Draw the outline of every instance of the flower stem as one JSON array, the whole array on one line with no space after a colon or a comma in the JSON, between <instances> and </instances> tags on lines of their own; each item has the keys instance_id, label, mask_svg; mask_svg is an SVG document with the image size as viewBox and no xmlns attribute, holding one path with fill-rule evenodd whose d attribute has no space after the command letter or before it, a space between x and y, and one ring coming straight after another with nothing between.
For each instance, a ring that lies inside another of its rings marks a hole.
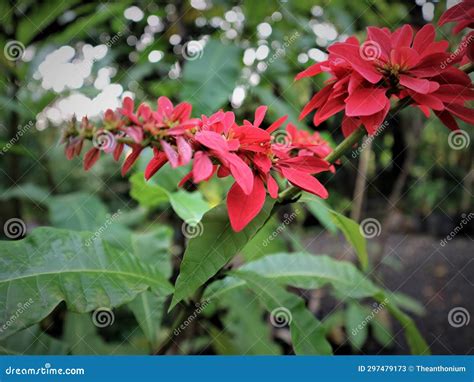
<instances>
[{"instance_id":1,"label":"flower stem","mask_svg":"<svg viewBox=\"0 0 474 382\"><path fill-rule=\"evenodd\" d=\"M366 132L365 128L361 126L341 142L325 159L328 162L332 164L342 157L356 144L365 136ZM280 204L284 204L292 202L298 196L301 191L298 187L291 186L290 187L281 192L279 196L278 203ZM410 104L411 100L407 97L406 99L399 101L395 107L391 110L389 115L386 121L388 121L394 117L398 112Z\"/></svg>"}]
</instances>

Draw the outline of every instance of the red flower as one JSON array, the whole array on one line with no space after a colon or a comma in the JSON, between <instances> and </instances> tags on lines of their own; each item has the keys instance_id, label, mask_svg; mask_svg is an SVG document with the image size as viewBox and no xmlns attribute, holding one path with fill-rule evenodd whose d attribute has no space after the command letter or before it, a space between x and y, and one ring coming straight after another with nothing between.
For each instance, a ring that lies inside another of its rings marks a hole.
<instances>
[{"instance_id":1,"label":"red flower","mask_svg":"<svg viewBox=\"0 0 474 382\"><path fill-rule=\"evenodd\" d=\"M418 107L426 114L431 108L452 129L454 125L451 120L453 115L472 123L472 110L464 107L465 100L472 99L471 83L462 71L454 67L446 50L448 46L448 41L434 42L435 32L433 25L427 24L414 36L411 26L405 25L392 33L386 28L382 29L373 27L368 27L368 40L361 45L355 37L351 37L342 43L336 43L329 47L329 56L327 61L315 64L299 74L296 79L327 72L332 75L326 86L312 98L299 117L303 118L312 111L318 109L313 120L316 126L340 111L344 111L342 126L345 137L362 124L369 134L374 134L387 116L390 106L390 97L404 98L410 97L412 104ZM446 97L446 89L443 85L455 86L461 90L460 97Z\"/></svg>"},{"instance_id":2,"label":"red flower","mask_svg":"<svg viewBox=\"0 0 474 382\"><path fill-rule=\"evenodd\" d=\"M453 29L453 32L456 34L465 28L474 28L474 0L463 0L458 4L453 6L444 12L440 19L438 23L441 26L447 23L454 22L457 24Z\"/></svg>"}]
</instances>

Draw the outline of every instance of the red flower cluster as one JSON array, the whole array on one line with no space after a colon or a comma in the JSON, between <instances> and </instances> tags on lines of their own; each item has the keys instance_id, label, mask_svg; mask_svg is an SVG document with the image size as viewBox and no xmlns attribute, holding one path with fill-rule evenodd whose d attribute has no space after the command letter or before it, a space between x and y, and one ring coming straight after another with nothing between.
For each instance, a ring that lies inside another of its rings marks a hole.
<instances>
[{"instance_id":1,"label":"red flower cluster","mask_svg":"<svg viewBox=\"0 0 474 382\"><path fill-rule=\"evenodd\" d=\"M448 9L441 17L438 24L441 26L447 23L453 22L456 24L452 31L457 34L465 28L474 29L474 0L462 0L460 3ZM474 31L470 31L463 39L456 53L456 55L464 58L462 63L466 63L469 61L474 61Z\"/></svg>"},{"instance_id":2,"label":"red flower cluster","mask_svg":"<svg viewBox=\"0 0 474 382\"><path fill-rule=\"evenodd\" d=\"M257 216L264 204L267 192L273 198L277 198L279 189L275 175L288 180L291 184L323 198L328 196L326 189L313 175L333 168L324 158L331 152L330 146L317 134L299 131L289 123L286 129L284 143L270 135L285 123L286 116L279 119L265 129L261 128L267 109L265 105L257 108L253 122L245 121L240 125L235 122L235 113L219 111L209 117L191 118L191 105L183 102L175 107L167 97L159 97L156 111L144 104L140 105L135 113L133 101L129 98L124 99L122 108L116 111L108 110L105 114L102 127L94 127L85 117L77 129L75 121L67 130L64 137L66 154L69 159L80 154L84 139L92 139L95 145L84 155L84 166L87 171L99 158L102 151L113 154L115 161L119 159L125 144L133 148L122 166L122 175L127 172L146 146L153 146L154 156L147 166L145 173L146 180L150 178L168 161L173 168L192 163L192 170L180 181L180 187L190 180L196 183L207 180L215 174L219 177L232 176L235 180L227 195L227 207L232 228L238 232Z\"/></svg>"},{"instance_id":3,"label":"red flower cluster","mask_svg":"<svg viewBox=\"0 0 474 382\"><path fill-rule=\"evenodd\" d=\"M385 119L389 111L391 98L406 99L413 105L421 109L427 117L432 109L445 125L454 130L459 129L454 116L469 123L474 123L474 110L464 107L465 101L474 99L474 93L469 76L453 65L458 61L450 59L447 41L435 42L435 28L430 23L415 34L408 24L391 33L387 28L368 27L368 40L361 44L355 37L350 37L344 42L335 43L328 48L329 55L327 60L313 65L297 75L296 80L326 72L332 75L326 85L307 104L300 115L301 119L316 109L313 121L316 126L340 111L344 111L342 129L345 136L349 135L362 124L369 134L374 134Z\"/></svg>"}]
</instances>

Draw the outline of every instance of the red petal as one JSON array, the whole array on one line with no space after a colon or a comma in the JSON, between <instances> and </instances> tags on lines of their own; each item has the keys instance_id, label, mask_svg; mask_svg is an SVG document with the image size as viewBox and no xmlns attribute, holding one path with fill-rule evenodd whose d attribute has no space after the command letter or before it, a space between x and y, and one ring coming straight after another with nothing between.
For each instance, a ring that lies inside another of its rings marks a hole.
<instances>
[{"instance_id":1,"label":"red petal","mask_svg":"<svg viewBox=\"0 0 474 382\"><path fill-rule=\"evenodd\" d=\"M342 122L342 130L344 137L347 137L355 131L360 125L360 121L356 118L344 116Z\"/></svg>"},{"instance_id":2,"label":"red petal","mask_svg":"<svg viewBox=\"0 0 474 382\"><path fill-rule=\"evenodd\" d=\"M375 84L383 77L375 68L372 62L367 61L362 58L359 51L360 47L359 46L346 43L336 43L328 48L329 52L344 59L361 75L370 82Z\"/></svg>"},{"instance_id":3,"label":"red petal","mask_svg":"<svg viewBox=\"0 0 474 382\"><path fill-rule=\"evenodd\" d=\"M267 175L267 188L270 195L274 199L278 197L278 191L279 189L278 184L269 172Z\"/></svg>"},{"instance_id":4,"label":"red petal","mask_svg":"<svg viewBox=\"0 0 474 382\"><path fill-rule=\"evenodd\" d=\"M289 182L302 189L309 192L314 194L324 199L328 198L328 193L324 186L314 177L306 173L289 168L282 167L281 171L284 177L288 179Z\"/></svg>"},{"instance_id":5,"label":"red petal","mask_svg":"<svg viewBox=\"0 0 474 382\"><path fill-rule=\"evenodd\" d=\"M100 150L94 147L93 146L84 156L84 160L83 164L85 171L88 171L97 161L100 157Z\"/></svg>"},{"instance_id":6,"label":"red petal","mask_svg":"<svg viewBox=\"0 0 474 382\"><path fill-rule=\"evenodd\" d=\"M267 110L267 106L262 106L264 105L257 107L256 112L255 110L254 127L259 127L263 120L265 116Z\"/></svg>"},{"instance_id":7,"label":"red petal","mask_svg":"<svg viewBox=\"0 0 474 382\"><path fill-rule=\"evenodd\" d=\"M270 125L266 130L269 133L271 133L278 129L280 126L284 124L288 117L286 114L285 116L281 117Z\"/></svg>"},{"instance_id":8,"label":"red petal","mask_svg":"<svg viewBox=\"0 0 474 382\"><path fill-rule=\"evenodd\" d=\"M146 168L145 171L144 175L146 180L149 180L163 165L167 162L167 158L165 153L161 152L155 153L155 156L151 159Z\"/></svg>"},{"instance_id":9,"label":"red petal","mask_svg":"<svg viewBox=\"0 0 474 382\"><path fill-rule=\"evenodd\" d=\"M460 130L458 125L452 114L445 110L442 111L435 111L435 113L438 117L443 123L445 125L451 130L454 131Z\"/></svg>"},{"instance_id":10,"label":"red petal","mask_svg":"<svg viewBox=\"0 0 474 382\"><path fill-rule=\"evenodd\" d=\"M135 162L139 156L143 148L139 145L134 145L132 149L132 151L126 158L122 167L121 173L123 177L129 170Z\"/></svg>"},{"instance_id":11,"label":"red petal","mask_svg":"<svg viewBox=\"0 0 474 382\"><path fill-rule=\"evenodd\" d=\"M248 165L237 155L232 153L226 153L224 157L228 161L230 170L237 183L239 184L245 194L249 195L252 191L254 178L252 171Z\"/></svg>"},{"instance_id":12,"label":"red petal","mask_svg":"<svg viewBox=\"0 0 474 382\"><path fill-rule=\"evenodd\" d=\"M428 46L434 41L435 37L435 29L433 25L431 24L426 24L416 33L413 44L413 48L419 53L421 54L426 48Z\"/></svg>"},{"instance_id":13,"label":"red petal","mask_svg":"<svg viewBox=\"0 0 474 382\"><path fill-rule=\"evenodd\" d=\"M123 143L117 143L117 144L114 150L113 155L114 160L117 161L120 157L123 151L124 145Z\"/></svg>"},{"instance_id":14,"label":"red petal","mask_svg":"<svg viewBox=\"0 0 474 382\"><path fill-rule=\"evenodd\" d=\"M288 159L282 160L278 163L282 166L288 167L292 169L310 174L313 174L329 170L330 164L324 160L313 156L298 156Z\"/></svg>"},{"instance_id":15,"label":"red petal","mask_svg":"<svg viewBox=\"0 0 474 382\"><path fill-rule=\"evenodd\" d=\"M227 150L227 143L223 136L213 131L203 131L196 133L195 138L198 142L207 147L214 150L219 151Z\"/></svg>"},{"instance_id":16,"label":"red petal","mask_svg":"<svg viewBox=\"0 0 474 382\"><path fill-rule=\"evenodd\" d=\"M356 90L345 100L346 104L346 116L365 116L374 114L384 109L387 101L386 93L386 89L382 88L361 88Z\"/></svg>"},{"instance_id":17,"label":"red petal","mask_svg":"<svg viewBox=\"0 0 474 382\"><path fill-rule=\"evenodd\" d=\"M439 88L439 83L429 81L425 79L416 78L406 75L399 75L400 84L418 93L425 94L431 93Z\"/></svg>"},{"instance_id":18,"label":"red petal","mask_svg":"<svg viewBox=\"0 0 474 382\"><path fill-rule=\"evenodd\" d=\"M300 114L299 119L300 120L301 120L307 116L311 111L323 105L327 100L333 88L332 84L325 87L315 94L312 98L304 107Z\"/></svg>"},{"instance_id":19,"label":"red petal","mask_svg":"<svg viewBox=\"0 0 474 382\"><path fill-rule=\"evenodd\" d=\"M201 151L198 151L195 155L192 169L193 179L196 184L206 179L213 174L213 165L208 155Z\"/></svg>"},{"instance_id":20,"label":"red petal","mask_svg":"<svg viewBox=\"0 0 474 382\"><path fill-rule=\"evenodd\" d=\"M192 156L192 149L190 145L182 136L178 136L176 139L177 147L179 155L179 165L186 165L191 160Z\"/></svg>"},{"instance_id":21,"label":"red petal","mask_svg":"<svg viewBox=\"0 0 474 382\"><path fill-rule=\"evenodd\" d=\"M234 183L230 189L227 196L227 205L230 222L232 227L235 232L238 232L245 228L258 214L261 210L265 202L266 192L262 180L256 175L253 182L254 186L250 193L246 195L238 184Z\"/></svg>"},{"instance_id":22,"label":"red petal","mask_svg":"<svg viewBox=\"0 0 474 382\"><path fill-rule=\"evenodd\" d=\"M179 156L177 152L175 150L170 144L163 140L160 141L163 150L167 157L170 163L171 167L175 168L179 166L180 165L179 160Z\"/></svg>"},{"instance_id":23,"label":"red petal","mask_svg":"<svg viewBox=\"0 0 474 382\"><path fill-rule=\"evenodd\" d=\"M312 65L303 71L297 74L297 75L294 80L299 80L299 79L316 75L324 71L320 68L324 65L328 63L328 61L323 61L325 62L320 62Z\"/></svg>"}]
</instances>

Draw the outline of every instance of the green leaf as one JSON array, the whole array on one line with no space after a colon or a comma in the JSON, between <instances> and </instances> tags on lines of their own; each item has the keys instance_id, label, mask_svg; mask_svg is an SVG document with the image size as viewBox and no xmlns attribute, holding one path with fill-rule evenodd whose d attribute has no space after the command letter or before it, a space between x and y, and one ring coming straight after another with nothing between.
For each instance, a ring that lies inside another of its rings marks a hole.
<instances>
[{"instance_id":1,"label":"green leaf","mask_svg":"<svg viewBox=\"0 0 474 382\"><path fill-rule=\"evenodd\" d=\"M353 298L362 298L372 296L380 290L350 262L336 260L324 255L315 255L304 253L295 253L289 254L281 253L267 256L260 259L243 265L239 270L255 272L262 276L275 280L282 284L288 284L299 288L310 289L319 288L327 284L331 285L339 292L345 296ZM244 282L231 277L227 277L221 280L216 281L207 288L204 294L204 298L211 299L215 298L234 288L242 286Z\"/></svg>"},{"instance_id":2,"label":"green leaf","mask_svg":"<svg viewBox=\"0 0 474 382\"><path fill-rule=\"evenodd\" d=\"M387 296L382 291L373 297L378 301L385 306L392 316L398 320L404 330L406 340L410 348L411 354L426 355L432 354L431 353L428 345L417 328L413 320L408 316L404 313L397 307L395 299L391 295Z\"/></svg>"},{"instance_id":3,"label":"green leaf","mask_svg":"<svg viewBox=\"0 0 474 382\"><path fill-rule=\"evenodd\" d=\"M4 191L0 194L0 200L7 200L13 198L18 198L22 199L26 201L32 201L36 203L44 203L48 198L50 193L44 188L32 183L25 183L8 189Z\"/></svg>"},{"instance_id":4,"label":"green leaf","mask_svg":"<svg viewBox=\"0 0 474 382\"><path fill-rule=\"evenodd\" d=\"M10 336L0 342L0 354L9 355L54 355L67 354L68 350L68 345L64 342L56 339L43 332L38 325L34 325Z\"/></svg>"},{"instance_id":5,"label":"green leaf","mask_svg":"<svg viewBox=\"0 0 474 382\"><path fill-rule=\"evenodd\" d=\"M133 355L147 353L136 346L134 346L126 341L116 342L107 342L98 334L98 329L94 324L92 315L88 314L80 314L72 312L67 312L64 327L64 341L68 344L73 355Z\"/></svg>"},{"instance_id":6,"label":"green leaf","mask_svg":"<svg viewBox=\"0 0 474 382\"><path fill-rule=\"evenodd\" d=\"M201 221L202 218L205 213L210 210L210 206L203 198L202 194L199 192L188 192L181 190L173 193L169 193L169 198L171 205L176 213L182 220L191 224L196 224Z\"/></svg>"},{"instance_id":7,"label":"green leaf","mask_svg":"<svg viewBox=\"0 0 474 382\"><path fill-rule=\"evenodd\" d=\"M372 297L386 306L389 311L402 325L405 329L405 336L413 354L429 354L429 348L416 327L412 319L405 314L397 307L395 297L386 294L376 286L352 264L344 261L338 261L326 256L317 256L301 253L294 254L280 254L270 255L242 266L239 271L253 272L281 284L287 284L299 288L309 289L321 287L329 283L342 295L351 298L357 298ZM245 281L231 276L214 282L208 286L203 295L203 299L210 299L219 298L233 289L245 286Z\"/></svg>"},{"instance_id":8,"label":"green leaf","mask_svg":"<svg viewBox=\"0 0 474 382\"><path fill-rule=\"evenodd\" d=\"M151 346L151 350L156 349L160 341L160 333L161 323L164 312L164 305L167 297L162 295L158 295L150 291L145 291L137 296L133 301L128 304L128 306L133 313L139 325Z\"/></svg>"},{"instance_id":9,"label":"green leaf","mask_svg":"<svg viewBox=\"0 0 474 382\"><path fill-rule=\"evenodd\" d=\"M134 233L132 236L132 245L134 253L142 262L156 266L165 277L169 278L172 273L172 268L169 250L171 243L173 232L169 227L161 226L146 233ZM164 305L167 297L149 291L145 291L140 294L128 305L151 346L151 351L159 345L161 324L164 312Z\"/></svg>"},{"instance_id":10,"label":"green leaf","mask_svg":"<svg viewBox=\"0 0 474 382\"><path fill-rule=\"evenodd\" d=\"M230 335L230 341L232 345L229 349L225 349L220 348L221 354L233 354L237 355L241 354L256 355L274 355L281 354L281 351L276 343L271 340L271 333L270 328L262 319L264 310L259 302L249 290L243 289L232 291L223 298L219 300L219 306L226 309L227 313L221 316L226 333Z\"/></svg>"},{"instance_id":11,"label":"green leaf","mask_svg":"<svg viewBox=\"0 0 474 382\"><path fill-rule=\"evenodd\" d=\"M399 292L391 293L391 296L394 300L394 302L398 307L407 311L415 314L421 316L425 315L426 311L423 305L419 302L413 298L403 293ZM392 292L387 292L390 293Z\"/></svg>"},{"instance_id":12,"label":"green leaf","mask_svg":"<svg viewBox=\"0 0 474 382\"><path fill-rule=\"evenodd\" d=\"M369 313L366 307L361 306L358 302L354 301L349 301L345 314L346 313L345 321L346 331L349 340L354 350L360 350L366 341L368 336L368 325L367 318Z\"/></svg>"},{"instance_id":13,"label":"green leaf","mask_svg":"<svg viewBox=\"0 0 474 382\"><path fill-rule=\"evenodd\" d=\"M384 312L382 311L377 314L371 322L372 333L374 338L378 343L384 347L389 347L393 342L394 337L390 323L390 319L388 314L383 314Z\"/></svg>"},{"instance_id":14,"label":"green leaf","mask_svg":"<svg viewBox=\"0 0 474 382\"><path fill-rule=\"evenodd\" d=\"M156 207L164 203L168 202L168 192L162 187L156 184L151 180L147 182L144 177L144 173L138 172L132 175L129 179L131 185L130 196L138 202L142 206L151 208Z\"/></svg>"},{"instance_id":15,"label":"green leaf","mask_svg":"<svg viewBox=\"0 0 474 382\"><path fill-rule=\"evenodd\" d=\"M369 263L365 237L361 234L359 224L353 220L332 210L330 210L330 214L332 215L333 221L342 231L346 239L352 246L355 250L357 254L362 270L367 271Z\"/></svg>"},{"instance_id":16,"label":"green leaf","mask_svg":"<svg viewBox=\"0 0 474 382\"><path fill-rule=\"evenodd\" d=\"M232 274L245 281L252 291L256 294L258 298L265 306L275 321L279 325L286 321L289 325L291 334L293 347L296 354L332 354L332 350L331 346L325 337L325 333L324 328L321 324L306 307L303 299L287 291L280 285L273 280L260 276L257 273L237 271ZM279 314L284 322L278 321Z\"/></svg>"},{"instance_id":17,"label":"green leaf","mask_svg":"<svg viewBox=\"0 0 474 382\"><path fill-rule=\"evenodd\" d=\"M57 227L74 230L91 231L100 227L106 221L108 212L105 206L97 196L80 192L51 197L48 204L51 224Z\"/></svg>"},{"instance_id":18,"label":"green leaf","mask_svg":"<svg viewBox=\"0 0 474 382\"><path fill-rule=\"evenodd\" d=\"M209 40L201 53L197 54L194 60L190 60L185 63L183 71L183 81L184 85L180 93L180 97L195 106L197 110L197 114L211 114L227 103L234 89L240 73L241 62L241 50L237 45L233 44L226 45L216 40Z\"/></svg>"},{"instance_id":19,"label":"green leaf","mask_svg":"<svg viewBox=\"0 0 474 382\"><path fill-rule=\"evenodd\" d=\"M15 241L0 241L1 264L0 273L0 317L8 318L19 316L7 328L0 333L0 338L4 338L17 331L38 322L48 315L61 301L65 301L69 309L78 312L87 312L102 307L115 307L131 301L140 293L150 288L160 294L169 294L174 290L164 276L154 267L145 264L132 255L118 250L105 241L97 239L86 245L90 239L90 234L50 228L38 228L23 240ZM19 315L19 304L28 305Z\"/></svg>"},{"instance_id":20,"label":"green leaf","mask_svg":"<svg viewBox=\"0 0 474 382\"><path fill-rule=\"evenodd\" d=\"M261 212L245 229L237 233L232 230L228 219L226 205L221 205L217 206L205 214L199 227L202 232L200 236L192 238L189 242L180 266L180 272L175 285L175 293L170 308L171 309L182 300L189 297L201 286L214 275L223 267L247 244L269 217L275 201L268 199Z\"/></svg>"},{"instance_id":21,"label":"green leaf","mask_svg":"<svg viewBox=\"0 0 474 382\"><path fill-rule=\"evenodd\" d=\"M322 199L312 194L305 192L303 192L301 197L298 200L298 202L303 202L307 207L309 211L329 232L334 233L338 232L338 228L334 222L332 217L330 213L330 209L327 203Z\"/></svg>"}]
</instances>

